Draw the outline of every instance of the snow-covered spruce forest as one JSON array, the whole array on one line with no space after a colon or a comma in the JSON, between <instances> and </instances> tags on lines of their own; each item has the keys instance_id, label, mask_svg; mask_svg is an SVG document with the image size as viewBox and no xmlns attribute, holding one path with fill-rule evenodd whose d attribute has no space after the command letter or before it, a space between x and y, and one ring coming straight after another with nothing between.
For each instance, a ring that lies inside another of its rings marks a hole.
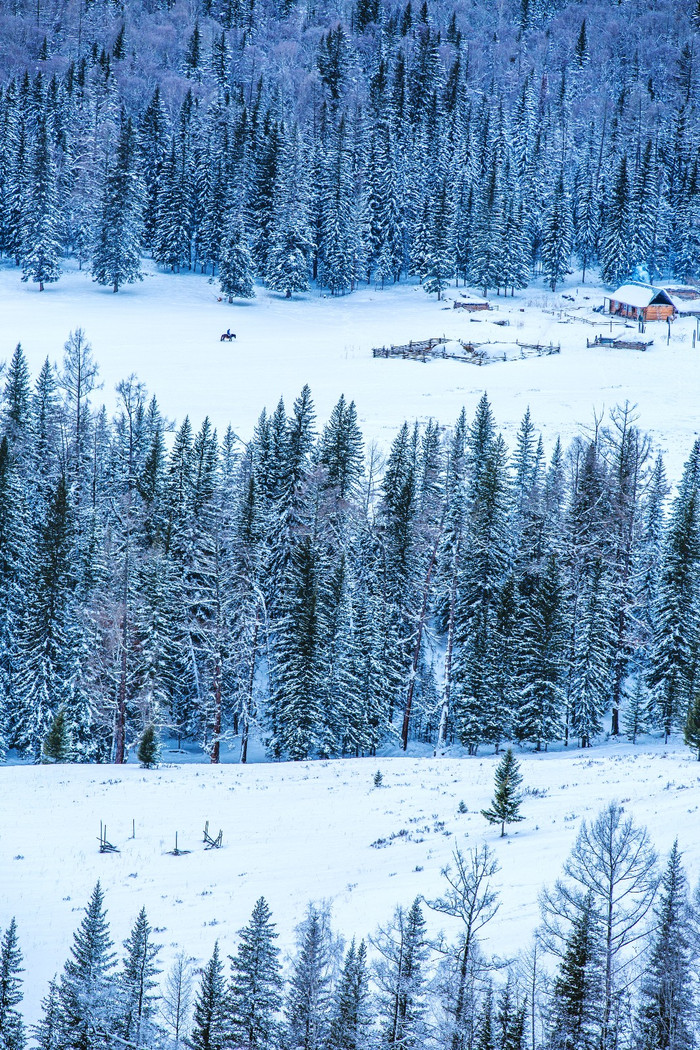
<instances>
[{"instance_id":1,"label":"snow-covered spruce forest","mask_svg":"<svg viewBox=\"0 0 700 1050\"><path fill-rule=\"evenodd\" d=\"M408 273L421 276L428 291L439 293L453 276L480 288L522 288L539 272L556 287L575 253L583 269L599 263L604 281L614 283L642 264L652 276L694 277L700 256L698 179L697 40L700 16L694 0L576 0L424 0L297 3L293 0L11 0L0 10L0 249L42 287L59 277L62 252L88 264L96 280L115 289L137 278L142 249L165 268L217 271L224 296L251 296L254 276L289 296L313 280L333 293L347 292L360 281L395 282Z\"/></svg>"},{"instance_id":2,"label":"snow-covered spruce forest","mask_svg":"<svg viewBox=\"0 0 700 1050\"><path fill-rule=\"evenodd\" d=\"M527 414L509 450L484 395L471 419L463 412L451 428L403 424L382 462L375 448L366 456L354 406L341 398L328 421L317 424L308 387L291 406L263 412L250 442L242 448L230 429L219 438L206 419L196 433L185 418L166 450L159 406L132 377L119 386L120 409L113 420L89 407L98 368L81 331L66 343L63 369L56 375L47 364L32 383L20 347L10 362L4 387L0 452L0 656L3 745L35 759L122 761L148 726L194 740L218 763L222 740L235 741L236 756L245 762L251 731L264 740L270 756L295 759L373 754L385 742L423 741L441 751L455 740L475 755L479 746L514 740L541 749L558 740L587 748L607 727L613 734L684 729L687 742L700 753L700 694L697 688L700 441L695 443L671 505L664 469L629 409L617 409L593 431L545 456L535 423Z\"/></svg>"}]
</instances>

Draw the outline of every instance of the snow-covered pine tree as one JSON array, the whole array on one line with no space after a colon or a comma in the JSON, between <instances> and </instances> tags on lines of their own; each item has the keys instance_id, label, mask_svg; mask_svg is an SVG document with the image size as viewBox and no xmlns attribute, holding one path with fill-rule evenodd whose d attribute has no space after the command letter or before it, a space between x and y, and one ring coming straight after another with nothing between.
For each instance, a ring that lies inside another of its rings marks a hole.
<instances>
[{"instance_id":1,"label":"snow-covered pine tree","mask_svg":"<svg viewBox=\"0 0 700 1050\"><path fill-rule=\"evenodd\" d=\"M357 947L354 938L346 955L343 967L333 997L328 1035L326 1044L329 1050L363 1050L371 1044L371 1031L372 1019L370 1007L370 996L366 946L363 940Z\"/></svg>"},{"instance_id":2,"label":"snow-covered pine tree","mask_svg":"<svg viewBox=\"0 0 700 1050\"><path fill-rule=\"evenodd\" d=\"M0 1047L4 1050L25 1050L26 1040L23 1019L19 1008L23 1000L22 979L22 956L19 946L16 921L13 917L0 942Z\"/></svg>"},{"instance_id":3,"label":"snow-covered pine tree","mask_svg":"<svg viewBox=\"0 0 700 1050\"><path fill-rule=\"evenodd\" d=\"M660 895L654 910L656 922L651 944L649 962L641 982L636 1046L641 1050L672 1046L680 1050L690 1050L695 1045L693 1031L696 1014L693 975L695 962L698 956L698 947L689 931L691 927L687 883L677 839L673 845L661 883Z\"/></svg>"},{"instance_id":4,"label":"snow-covered pine tree","mask_svg":"<svg viewBox=\"0 0 700 1050\"><path fill-rule=\"evenodd\" d=\"M655 715L667 739L674 728L682 725L691 696L698 640L698 563L700 559L700 527L698 519L698 482L700 478L700 442L696 442L685 468L682 482L673 509L666 536L654 614L654 634L650 656L648 682L654 692L652 700Z\"/></svg>"},{"instance_id":5,"label":"snow-covered pine tree","mask_svg":"<svg viewBox=\"0 0 700 1050\"><path fill-rule=\"evenodd\" d=\"M72 557L72 517L65 479L61 476L49 504L37 538L29 590L30 600L18 640L19 644L14 698L16 705L15 717L17 726L15 743L38 759L49 727L64 697L65 631L70 592L74 584Z\"/></svg>"},{"instance_id":6,"label":"snow-covered pine tree","mask_svg":"<svg viewBox=\"0 0 700 1050\"><path fill-rule=\"evenodd\" d=\"M552 991L550 1045L558 1050L575 1046L587 1050L593 1050L598 1044L602 980L601 953L601 932L599 920L590 891L581 901L573 919L570 931L566 939Z\"/></svg>"},{"instance_id":7,"label":"snow-covered pine tree","mask_svg":"<svg viewBox=\"0 0 700 1050\"><path fill-rule=\"evenodd\" d=\"M360 274L359 263L362 252L361 248L357 206L353 176L353 160L349 130L345 118L342 114L326 148L323 167L321 213L321 231L318 274L320 282L334 294L342 294L352 289Z\"/></svg>"},{"instance_id":8,"label":"snow-covered pine tree","mask_svg":"<svg viewBox=\"0 0 700 1050\"><path fill-rule=\"evenodd\" d=\"M597 257L600 232L600 207L596 190L592 164L589 163L578 175L576 184L574 245L582 270L582 280L585 284L586 272Z\"/></svg>"},{"instance_id":9,"label":"snow-covered pine tree","mask_svg":"<svg viewBox=\"0 0 700 1050\"><path fill-rule=\"evenodd\" d=\"M561 587L558 565L554 556L550 555L533 591L524 602L523 619L519 635L516 658L516 678L518 685L517 711L515 717L515 734L518 739L534 742L538 751L560 736L563 722L563 667L565 639Z\"/></svg>"},{"instance_id":10,"label":"snow-covered pine tree","mask_svg":"<svg viewBox=\"0 0 700 1050\"><path fill-rule=\"evenodd\" d=\"M59 1015L58 1020L59 1046L80 1046L86 1050L102 1050L106 1039L112 1029L116 1004L115 960L101 886L98 881L93 891L82 921L74 936L70 957L66 962L58 986Z\"/></svg>"},{"instance_id":11,"label":"snow-covered pine tree","mask_svg":"<svg viewBox=\"0 0 700 1050\"><path fill-rule=\"evenodd\" d=\"M37 1050L59 1050L60 1010L58 987L54 978L49 984L49 988L41 1003L41 1014L38 1024L34 1027L33 1038L36 1044Z\"/></svg>"},{"instance_id":12,"label":"snow-covered pine tree","mask_svg":"<svg viewBox=\"0 0 700 1050\"><path fill-rule=\"evenodd\" d=\"M328 914L312 905L298 929L298 951L293 961L285 1008L286 1022L286 1037L290 1045L300 1050L319 1050L326 1045L329 1024L332 939Z\"/></svg>"},{"instance_id":13,"label":"snow-covered pine tree","mask_svg":"<svg viewBox=\"0 0 700 1050\"><path fill-rule=\"evenodd\" d=\"M173 137L168 155L163 162L159 183L153 247L154 260L176 272L190 266L192 250L192 203L187 170L183 170L184 161L182 148L178 148L177 138Z\"/></svg>"},{"instance_id":14,"label":"snow-covered pine tree","mask_svg":"<svg viewBox=\"0 0 700 1050\"><path fill-rule=\"evenodd\" d=\"M590 747L592 739L602 730L602 718L609 695L609 684L612 649L612 627L609 614L610 606L609 594L603 564L599 559L595 559L584 582L577 607L578 626L575 647L570 666L571 686L569 697L571 729L579 738L581 747Z\"/></svg>"},{"instance_id":15,"label":"snow-covered pine tree","mask_svg":"<svg viewBox=\"0 0 700 1050\"><path fill-rule=\"evenodd\" d=\"M268 709L268 717L272 736L271 745L274 753L286 755L293 759L303 760L323 752L325 735L323 714L326 707L327 673L326 630L324 620L324 570L318 549L310 537L306 537L292 550L291 561L284 584L282 617L276 627L274 645L273 692Z\"/></svg>"},{"instance_id":16,"label":"snow-covered pine tree","mask_svg":"<svg viewBox=\"0 0 700 1050\"><path fill-rule=\"evenodd\" d=\"M570 195L564 181L564 171L560 170L550 199L543 218L541 252L543 275L549 283L551 290L555 291L558 284L568 271L573 245L573 236L574 232L571 207Z\"/></svg>"},{"instance_id":17,"label":"snow-covered pine tree","mask_svg":"<svg viewBox=\"0 0 700 1050\"><path fill-rule=\"evenodd\" d=\"M115 294L123 284L131 283L142 278L140 267L143 193L137 167L137 151L136 134L130 117L122 114L120 122L118 140L113 159L104 182L97 221L96 239L92 260L93 280L102 285L110 285Z\"/></svg>"},{"instance_id":18,"label":"snow-covered pine tree","mask_svg":"<svg viewBox=\"0 0 700 1050\"><path fill-rule=\"evenodd\" d=\"M686 744L697 751L698 760L700 761L700 690L697 689L689 705L686 720L684 731L684 739Z\"/></svg>"},{"instance_id":19,"label":"snow-covered pine tree","mask_svg":"<svg viewBox=\"0 0 700 1050\"><path fill-rule=\"evenodd\" d=\"M426 248L424 288L428 294L437 294L438 302L454 273L455 266L453 232L454 214L452 203L452 187L446 175L442 175L432 193L430 207L430 222Z\"/></svg>"},{"instance_id":20,"label":"snow-covered pine tree","mask_svg":"<svg viewBox=\"0 0 700 1050\"><path fill-rule=\"evenodd\" d=\"M152 942L152 931L145 909L142 908L124 945L125 952L121 969L116 978L119 989L119 1005L116 1019L116 1032L122 1039L140 1046L150 1046L157 1033L156 1021L158 977L161 971L157 967L157 957L161 946Z\"/></svg>"},{"instance_id":21,"label":"snow-covered pine tree","mask_svg":"<svg viewBox=\"0 0 700 1050\"><path fill-rule=\"evenodd\" d=\"M61 219L58 199L56 165L52 154L51 139L45 116L40 115L37 121L34 147L31 159L27 192L26 219L23 232L21 254L23 272L22 280L38 283L40 292L44 290L44 285L58 280L61 272L59 262L61 251L60 237Z\"/></svg>"},{"instance_id":22,"label":"snow-covered pine tree","mask_svg":"<svg viewBox=\"0 0 700 1050\"><path fill-rule=\"evenodd\" d=\"M247 299L255 297L255 290L253 282L253 266L251 256L244 239L241 224L233 221L229 224L219 262L219 279L222 295L227 297L230 304L234 297Z\"/></svg>"},{"instance_id":23,"label":"snow-covered pine tree","mask_svg":"<svg viewBox=\"0 0 700 1050\"><path fill-rule=\"evenodd\" d=\"M632 268L631 254L633 229L632 224L631 193L627 157L624 152L620 158L606 208L601 237L600 261L601 265L601 277L604 283L611 285L617 285L628 276Z\"/></svg>"},{"instance_id":24,"label":"snow-covered pine tree","mask_svg":"<svg viewBox=\"0 0 700 1050\"><path fill-rule=\"evenodd\" d=\"M266 899L262 897L255 903L249 924L238 932L239 943L235 956L231 957L231 972L227 996L227 1014L228 1036L232 1044L245 1050L267 1050L276 1043L279 1027L277 1018L282 999L282 980L278 949L275 943L278 936Z\"/></svg>"},{"instance_id":25,"label":"snow-covered pine tree","mask_svg":"<svg viewBox=\"0 0 700 1050\"><path fill-rule=\"evenodd\" d=\"M380 1024L380 1046L410 1050L421 1045L425 1035L426 991L428 956L428 947L425 921L418 897L409 909L397 908L391 922L385 927L380 929L371 942L379 956L376 971L376 977L379 990L378 1017Z\"/></svg>"},{"instance_id":26,"label":"snow-covered pine tree","mask_svg":"<svg viewBox=\"0 0 700 1050\"><path fill-rule=\"evenodd\" d=\"M272 290L283 292L287 299L295 292L305 291L308 287L310 265L309 258L312 246L308 222L305 160L303 143L299 132L295 130L289 133L282 147L279 166L274 186L271 239L264 276L267 284Z\"/></svg>"},{"instance_id":27,"label":"snow-covered pine tree","mask_svg":"<svg viewBox=\"0 0 700 1050\"><path fill-rule=\"evenodd\" d=\"M525 819L519 811L523 799L519 789L522 783L522 777L517 760L514 755L512 749L508 748L505 752L495 771L495 786L491 806L486 810L482 810L482 815L491 824L501 824L501 837L505 837L505 825Z\"/></svg>"},{"instance_id":28,"label":"snow-covered pine tree","mask_svg":"<svg viewBox=\"0 0 700 1050\"><path fill-rule=\"evenodd\" d=\"M201 971L199 990L195 1000L192 1028L186 1044L190 1050L225 1050L227 1043L226 987L222 962L217 941L210 959Z\"/></svg>"},{"instance_id":29,"label":"snow-covered pine tree","mask_svg":"<svg viewBox=\"0 0 700 1050\"><path fill-rule=\"evenodd\" d=\"M498 743L505 714L498 710L499 696L490 669L496 653L495 604L508 567L508 497L507 452L502 437L487 439L483 445L480 433L484 406L480 405L470 439L473 469L468 496L469 502L466 526L464 563L458 599L453 673L456 688L455 715L458 734L462 742L473 754L482 740Z\"/></svg>"}]
</instances>

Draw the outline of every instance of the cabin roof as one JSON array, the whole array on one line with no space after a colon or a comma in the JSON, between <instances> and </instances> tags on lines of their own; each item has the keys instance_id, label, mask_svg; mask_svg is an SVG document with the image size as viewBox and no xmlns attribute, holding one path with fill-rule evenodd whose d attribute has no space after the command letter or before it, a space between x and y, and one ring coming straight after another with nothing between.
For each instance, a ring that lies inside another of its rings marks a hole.
<instances>
[{"instance_id":1,"label":"cabin roof","mask_svg":"<svg viewBox=\"0 0 700 1050\"><path fill-rule=\"evenodd\" d=\"M637 308L644 308L654 304L675 306L672 299L664 289L645 284L635 282L631 282L621 286L606 298Z\"/></svg>"},{"instance_id":2,"label":"cabin roof","mask_svg":"<svg viewBox=\"0 0 700 1050\"><path fill-rule=\"evenodd\" d=\"M663 289L671 298L678 313L683 314L696 316L700 314L700 290L694 287L688 286L667 286Z\"/></svg>"}]
</instances>

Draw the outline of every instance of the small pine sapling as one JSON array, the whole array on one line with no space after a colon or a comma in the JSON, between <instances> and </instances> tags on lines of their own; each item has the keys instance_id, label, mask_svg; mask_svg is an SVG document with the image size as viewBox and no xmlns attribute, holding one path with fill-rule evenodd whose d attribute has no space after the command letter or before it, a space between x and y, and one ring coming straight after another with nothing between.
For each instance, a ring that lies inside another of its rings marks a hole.
<instances>
[{"instance_id":1,"label":"small pine sapling","mask_svg":"<svg viewBox=\"0 0 700 1050\"><path fill-rule=\"evenodd\" d=\"M501 824L501 837L505 836L505 825L525 819L518 811L523 798L519 790L522 780L522 776L519 769L519 765L510 747L503 756L495 772L495 790L490 809L480 811L490 824Z\"/></svg>"},{"instance_id":2,"label":"small pine sapling","mask_svg":"<svg viewBox=\"0 0 700 1050\"><path fill-rule=\"evenodd\" d=\"M685 741L688 746L697 750L697 757L700 762L700 690L698 690L689 706L684 733L684 737Z\"/></svg>"},{"instance_id":3,"label":"small pine sapling","mask_svg":"<svg viewBox=\"0 0 700 1050\"><path fill-rule=\"evenodd\" d=\"M383 775L380 770L377 770L374 775L373 780L373 784L375 788L381 787L383 783Z\"/></svg>"},{"instance_id":4,"label":"small pine sapling","mask_svg":"<svg viewBox=\"0 0 700 1050\"><path fill-rule=\"evenodd\" d=\"M159 759L159 744L154 726L151 722L144 730L139 742L137 752L137 758L143 767L149 769L154 767L157 763Z\"/></svg>"},{"instance_id":5,"label":"small pine sapling","mask_svg":"<svg viewBox=\"0 0 700 1050\"><path fill-rule=\"evenodd\" d=\"M466 814L468 811L468 809L464 801L465 800L460 800L458 807L458 814Z\"/></svg>"},{"instance_id":6,"label":"small pine sapling","mask_svg":"<svg viewBox=\"0 0 700 1050\"><path fill-rule=\"evenodd\" d=\"M623 728L630 742L635 743L638 736L647 731L648 723L649 700L641 675L636 684L634 691L630 696L623 715Z\"/></svg>"},{"instance_id":7,"label":"small pine sapling","mask_svg":"<svg viewBox=\"0 0 700 1050\"><path fill-rule=\"evenodd\" d=\"M42 749L42 758L45 763L59 763L66 762L70 755L70 742L65 712L62 707L56 714L45 738Z\"/></svg>"}]
</instances>

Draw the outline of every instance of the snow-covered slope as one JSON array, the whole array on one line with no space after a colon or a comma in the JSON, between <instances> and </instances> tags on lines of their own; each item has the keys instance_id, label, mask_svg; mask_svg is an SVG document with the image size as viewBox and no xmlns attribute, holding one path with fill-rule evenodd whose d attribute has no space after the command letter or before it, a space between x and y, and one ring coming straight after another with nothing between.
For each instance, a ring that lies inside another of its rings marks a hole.
<instances>
[{"instance_id":1,"label":"snow-covered slope","mask_svg":"<svg viewBox=\"0 0 700 1050\"><path fill-rule=\"evenodd\" d=\"M0 271L0 360L7 359L20 341L35 375L46 356L59 362L68 332L82 326L93 345L105 386L100 394L111 410L115 403L114 385L134 372L158 398L165 414L179 421L188 413L197 427L207 413L220 431L228 424L246 441L263 406L273 407L281 394L289 407L305 382L311 386L320 422L325 420L341 393L355 400L366 438L386 446L403 420L436 418L449 426L464 405L470 414L486 389L505 434L511 437L528 404L549 445L559 433L567 440L603 412L627 400L638 405L640 426L651 432L666 456L669 475L676 479L698 429L697 393L700 388L700 350L692 348L693 318L676 321L667 346L667 325L660 322L646 326L655 343L647 352L586 346L598 333L609 334L609 324L591 309L603 303L603 289L572 283L555 295L534 286L508 299L490 297L499 311L474 316L451 308L460 291L451 288L448 301L439 303L415 285L364 289L337 299L312 293L287 301L260 288L256 301L231 306L217 302L218 286L201 276L150 273L142 283L113 294L93 284L88 273L69 272L43 293L21 282L19 271L6 265ZM442 336L462 340L561 344L561 355L478 366L444 360L428 362L372 359L372 347ZM238 335L235 344L221 343L218 336L229 327ZM614 331L635 338L636 324L625 330L617 321Z\"/></svg>"},{"instance_id":2,"label":"snow-covered slope","mask_svg":"<svg viewBox=\"0 0 700 1050\"><path fill-rule=\"evenodd\" d=\"M95 880L102 879L115 941L120 944L143 904L163 946L166 965L179 946L201 960L209 957L216 937L225 952L235 949L235 932L247 921L256 899L263 893L270 904L284 950L292 946L294 928L310 899L331 901L335 926L344 936L366 935L389 918L396 903L409 904L418 893L428 898L440 892L442 870L457 845L462 851L488 841L499 861L503 904L490 929L490 948L506 955L526 946L538 918L537 895L543 881L555 879L584 818L593 817L610 799L618 799L637 822L647 824L658 850L666 851L678 835L692 883L700 876L700 765L686 748L651 744L635 747L621 745L521 758L525 785L529 791L522 808L526 819L504 839L478 813L491 797L495 757L456 759L382 758L314 763L208 767L165 765L150 772L134 766L13 766L0 769L0 929L16 914L25 959L27 1016L35 1019L48 980L61 967ZM201 834L207 819L213 832L223 829L223 849L204 851ZM101 820L119 854L100 854L98 840ZM448 928L444 917L428 913L432 929ZM179 857L170 856L177 830L179 847L192 852ZM372 777L380 768L384 785L375 789ZM469 812L457 811L462 799Z\"/></svg>"}]
</instances>

